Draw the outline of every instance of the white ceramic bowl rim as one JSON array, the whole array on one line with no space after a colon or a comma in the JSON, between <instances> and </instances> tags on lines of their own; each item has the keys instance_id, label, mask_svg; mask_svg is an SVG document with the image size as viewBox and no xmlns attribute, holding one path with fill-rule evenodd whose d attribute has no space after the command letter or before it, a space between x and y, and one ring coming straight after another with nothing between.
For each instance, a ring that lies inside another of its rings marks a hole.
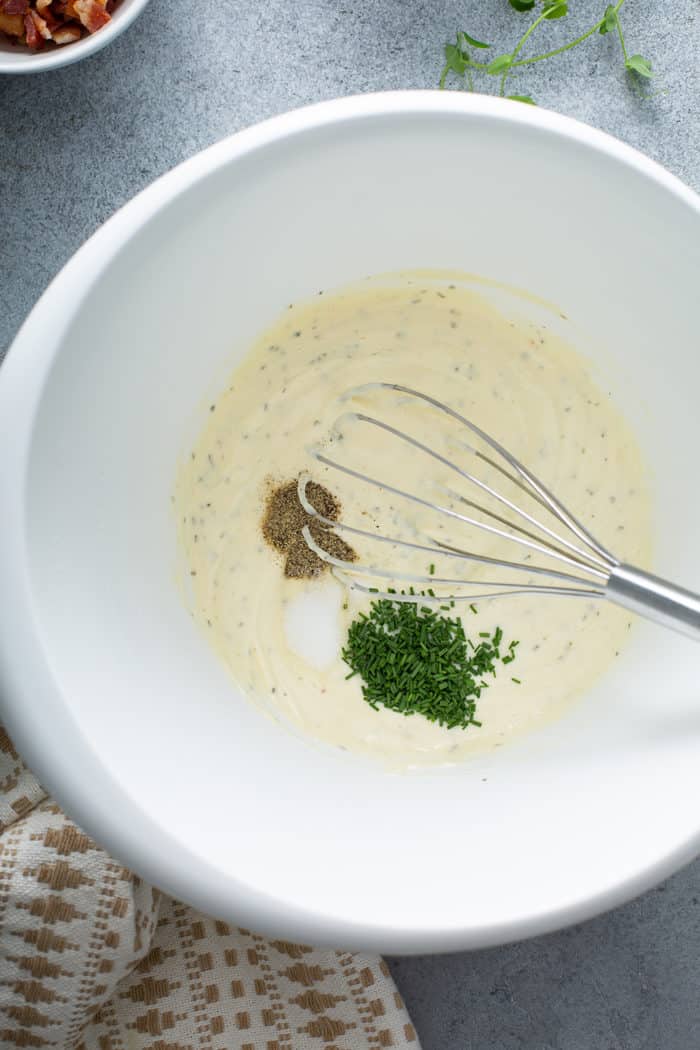
<instances>
[{"instance_id":1,"label":"white ceramic bowl rim","mask_svg":"<svg viewBox=\"0 0 700 1050\"><path fill-rule=\"evenodd\" d=\"M69 813L122 861L152 883L211 912L231 914L238 905L247 922L260 930L321 943L328 940L328 920L255 891L176 845L170 835L147 816L137 798L126 797L102 766L63 704L40 639L28 569L28 552L24 524L26 483L35 418L47 377L67 330L100 273L145 223L200 179L271 143L326 125L357 121L376 115L467 113L513 124L527 124L609 156L700 212L697 195L653 161L601 132L554 113L487 97L433 92L397 92L329 101L276 117L220 142L166 174L119 211L81 248L45 292L21 330L0 373L0 416L13 445L11 455L0 456L0 502L3 512L0 576L3 580L4 620L0 638L0 691L5 722L21 753ZM700 830L695 830L684 842L631 879L611 884L605 892L565 909L524 917L520 921L470 930L470 946L486 946L546 932L587 918L628 899L672 873L700 852ZM335 940L345 946L408 952L464 948L464 932L456 928L417 933L379 925L333 921ZM54 746L59 730L72 739L70 755ZM41 718L37 695L47 718Z\"/></svg>"},{"instance_id":2,"label":"white ceramic bowl rim","mask_svg":"<svg viewBox=\"0 0 700 1050\"><path fill-rule=\"evenodd\" d=\"M122 0L122 4L116 9L110 22L97 32L85 36L76 42L34 53L24 48L7 45L0 46L0 73L13 74L29 74L58 69L93 55L114 40L129 27L146 6L149 0Z\"/></svg>"}]
</instances>

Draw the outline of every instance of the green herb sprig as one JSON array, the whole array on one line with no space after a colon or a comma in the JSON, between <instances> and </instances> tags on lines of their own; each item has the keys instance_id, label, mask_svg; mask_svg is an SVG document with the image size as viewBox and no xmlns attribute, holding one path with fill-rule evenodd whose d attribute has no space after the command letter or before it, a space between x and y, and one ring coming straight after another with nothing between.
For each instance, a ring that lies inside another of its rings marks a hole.
<instances>
[{"instance_id":1,"label":"green herb sprig","mask_svg":"<svg viewBox=\"0 0 700 1050\"><path fill-rule=\"evenodd\" d=\"M629 54L620 18L620 12L625 0L608 4L602 16L586 31L562 46L534 55L522 57L521 52L535 31L545 22L566 17L569 12L567 0L509 0L510 6L519 12L532 12L540 8L533 20L510 52L501 54L487 62L478 60L475 53L491 48L490 44L478 40L462 30L456 33L456 42L445 44L445 62L440 79L440 87L444 89L451 74L466 80L469 90L475 91L475 74L500 78L499 95L529 104L536 104L532 96L521 94L506 94L508 81L513 71L555 57L580 45L593 36L615 33L619 40L625 69L634 77L648 79L654 75L650 61L639 54Z\"/></svg>"},{"instance_id":2,"label":"green herb sprig","mask_svg":"<svg viewBox=\"0 0 700 1050\"><path fill-rule=\"evenodd\" d=\"M492 634L480 631L478 644L467 638L460 618L450 618L419 602L404 602L380 599L372 602L368 613L361 613L350 626L342 658L351 670L347 677L361 676L364 699L376 710L380 705L406 715L420 714L431 721L450 728L482 725L476 718L476 702L489 684L485 676L495 676L497 663L512 663L518 642L512 642L501 656L503 633L500 627Z\"/></svg>"}]
</instances>

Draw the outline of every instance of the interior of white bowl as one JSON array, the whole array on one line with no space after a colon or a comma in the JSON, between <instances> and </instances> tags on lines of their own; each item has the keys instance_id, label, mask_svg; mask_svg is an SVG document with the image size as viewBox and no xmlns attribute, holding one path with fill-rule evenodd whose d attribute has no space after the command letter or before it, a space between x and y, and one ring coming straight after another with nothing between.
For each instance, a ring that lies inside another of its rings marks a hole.
<instances>
[{"instance_id":1,"label":"interior of white bowl","mask_svg":"<svg viewBox=\"0 0 700 1050\"><path fill-rule=\"evenodd\" d=\"M700 841L700 688L693 642L641 623L614 669L567 715L543 731L453 769L401 776L287 733L243 698L189 617L181 595L171 497L176 468L203 420L206 407L257 333L289 303L368 274L414 267L458 268L528 290L557 304L569 319L569 338L591 358L636 429L653 474L657 571L700 590L698 485L700 357L695 348L699 221L691 196L662 171L609 139L553 115L486 100L407 94L333 103L271 122L222 144L154 186L109 224L60 277L17 342L0 390L22 433L0 485L17 510L4 551L9 586L3 595L4 616L14 621L3 642L2 670L7 718L46 780L88 829L139 871L204 908L251 925L303 938L400 950L467 947L502 941L582 917L632 894L694 854Z\"/></svg>"},{"instance_id":2,"label":"interior of white bowl","mask_svg":"<svg viewBox=\"0 0 700 1050\"><path fill-rule=\"evenodd\" d=\"M0 73L22 73L41 72L70 64L98 51L128 27L147 4L149 0L121 0L112 15L112 19L106 26L94 33L86 35L74 43L58 46L48 44L41 50L36 52L15 43L0 32Z\"/></svg>"}]
</instances>

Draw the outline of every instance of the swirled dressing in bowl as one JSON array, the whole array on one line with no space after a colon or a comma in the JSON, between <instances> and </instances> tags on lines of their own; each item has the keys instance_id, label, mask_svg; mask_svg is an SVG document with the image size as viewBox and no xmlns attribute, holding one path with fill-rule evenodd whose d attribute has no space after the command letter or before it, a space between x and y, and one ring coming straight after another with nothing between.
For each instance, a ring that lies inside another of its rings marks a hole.
<instances>
[{"instance_id":1,"label":"swirled dressing in bowl","mask_svg":"<svg viewBox=\"0 0 700 1050\"><path fill-rule=\"evenodd\" d=\"M442 527L441 537L494 557L527 560L532 553L486 534L460 533L452 523L415 515L402 503L337 472L321 470L308 455L308 447L324 442L348 405L337 400L346 390L372 382L397 382L422 390L456 408L512 451L602 540L629 562L648 564L650 541L650 504L643 463L634 437L608 394L593 382L587 361L545 327L511 319L462 281L422 275L405 275L392 281L369 282L292 307L254 345L212 407L195 448L179 470L175 494L180 541L186 562L191 610L210 643L250 699L307 734L339 747L368 754L396 768L453 762L472 752L490 749L553 718L594 683L622 650L630 629L629 615L600 601L527 595L455 608L471 637L501 626L507 639L518 639L517 660L492 679L477 704L481 727L447 729L416 714L410 717L365 703L359 678L348 679L340 654L350 622L371 600L348 590L329 573L307 580L284 578L283 561L262 539L261 520L270 486L309 472L341 501L342 520L387 534L423 535ZM432 464L378 435L376 429L354 427L344 446L354 465L391 484L444 503L449 480ZM437 435L452 456L460 456L459 433L443 434L435 419L399 401L369 393L367 405L425 439ZM455 574L455 564L429 565L424 553L401 554L401 568L418 573ZM391 563L396 553L368 543L357 555L374 564ZM493 579L493 571L469 566L471 579Z\"/></svg>"}]
</instances>

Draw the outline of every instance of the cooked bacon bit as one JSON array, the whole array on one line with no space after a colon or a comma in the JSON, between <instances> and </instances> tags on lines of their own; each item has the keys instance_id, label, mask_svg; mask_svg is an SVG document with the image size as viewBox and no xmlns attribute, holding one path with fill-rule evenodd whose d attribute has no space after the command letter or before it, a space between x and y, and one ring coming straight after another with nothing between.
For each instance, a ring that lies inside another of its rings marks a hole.
<instances>
[{"instance_id":1,"label":"cooked bacon bit","mask_svg":"<svg viewBox=\"0 0 700 1050\"><path fill-rule=\"evenodd\" d=\"M45 40L51 39L51 33L46 22L36 11L32 10L30 13L32 19L40 36Z\"/></svg>"},{"instance_id":2,"label":"cooked bacon bit","mask_svg":"<svg viewBox=\"0 0 700 1050\"><path fill-rule=\"evenodd\" d=\"M42 16L51 32L53 40L53 34L54 30L61 28L62 23L56 19L50 7L48 7L42 12Z\"/></svg>"},{"instance_id":3,"label":"cooked bacon bit","mask_svg":"<svg viewBox=\"0 0 700 1050\"><path fill-rule=\"evenodd\" d=\"M91 33L96 31L106 25L110 20L110 16L106 10L106 0L75 0L73 6L78 17L83 26Z\"/></svg>"},{"instance_id":4,"label":"cooked bacon bit","mask_svg":"<svg viewBox=\"0 0 700 1050\"><path fill-rule=\"evenodd\" d=\"M43 44L43 40L39 34L36 26L32 17L32 12L27 12L24 16L24 26L27 46L33 50L39 50Z\"/></svg>"},{"instance_id":5,"label":"cooked bacon bit","mask_svg":"<svg viewBox=\"0 0 700 1050\"><path fill-rule=\"evenodd\" d=\"M0 8L6 15L23 15L27 12L29 4L27 0L4 0L4 3L0 3Z\"/></svg>"},{"instance_id":6,"label":"cooked bacon bit","mask_svg":"<svg viewBox=\"0 0 700 1050\"><path fill-rule=\"evenodd\" d=\"M24 24L22 15L11 15L0 12L0 32L12 37L22 37L24 34Z\"/></svg>"},{"instance_id":7,"label":"cooked bacon bit","mask_svg":"<svg viewBox=\"0 0 700 1050\"><path fill-rule=\"evenodd\" d=\"M5 34L23 43L31 50L40 50L46 41L59 45L75 42L87 33L94 33L110 22L112 12L120 0L0 0L0 35Z\"/></svg>"},{"instance_id":8,"label":"cooked bacon bit","mask_svg":"<svg viewBox=\"0 0 700 1050\"><path fill-rule=\"evenodd\" d=\"M14 37L17 36L22 36L24 32L23 19L23 15L11 15L5 14L0 8L0 31Z\"/></svg>"},{"instance_id":9,"label":"cooked bacon bit","mask_svg":"<svg viewBox=\"0 0 700 1050\"><path fill-rule=\"evenodd\" d=\"M75 25L68 25L53 31L52 38L56 45L63 45L74 42L80 38L82 34L80 28Z\"/></svg>"}]
</instances>

